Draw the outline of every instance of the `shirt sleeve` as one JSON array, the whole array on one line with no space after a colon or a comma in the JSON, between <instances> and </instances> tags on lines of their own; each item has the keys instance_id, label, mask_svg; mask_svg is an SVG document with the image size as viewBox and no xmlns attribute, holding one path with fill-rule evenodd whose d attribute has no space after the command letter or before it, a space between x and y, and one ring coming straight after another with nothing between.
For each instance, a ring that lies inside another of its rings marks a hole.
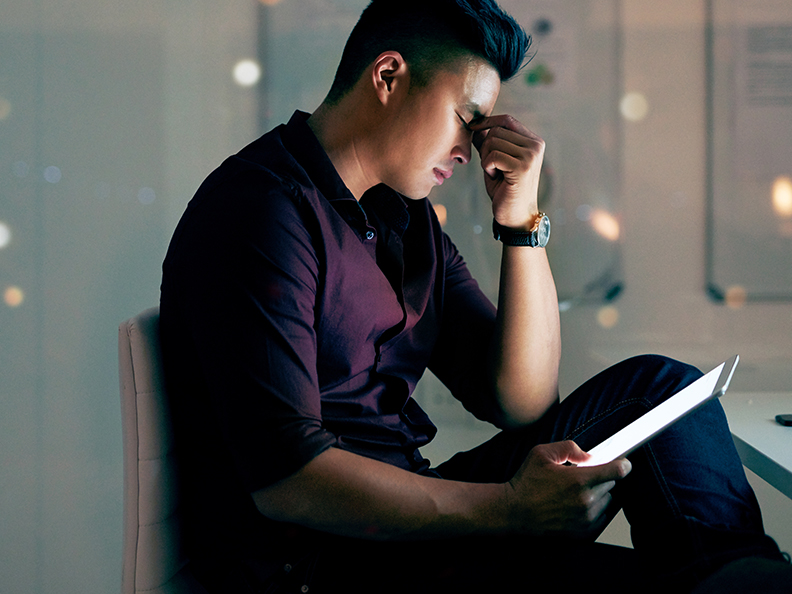
<instances>
[{"instance_id":1,"label":"shirt sleeve","mask_svg":"<svg viewBox=\"0 0 792 594\"><path fill-rule=\"evenodd\" d=\"M319 280L319 264L311 233L311 211L296 189L278 182L264 172L242 172L203 191L193 200L175 235L164 266L161 315L178 319L171 333L180 351L171 357L177 385L189 401L197 422L206 432L220 440L245 488L251 493L288 476L336 442L336 437L323 428L316 362L317 343L314 328L314 306Z\"/></svg>"},{"instance_id":2,"label":"shirt sleeve","mask_svg":"<svg viewBox=\"0 0 792 594\"><path fill-rule=\"evenodd\" d=\"M498 415L488 363L489 351L495 329L496 309L472 276L457 248L444 232L441 237L445 271L440 333L429 366L431 370L449 389L453 395L472 413L481 420L496 423Z\"/></svg>"}]
</instances>

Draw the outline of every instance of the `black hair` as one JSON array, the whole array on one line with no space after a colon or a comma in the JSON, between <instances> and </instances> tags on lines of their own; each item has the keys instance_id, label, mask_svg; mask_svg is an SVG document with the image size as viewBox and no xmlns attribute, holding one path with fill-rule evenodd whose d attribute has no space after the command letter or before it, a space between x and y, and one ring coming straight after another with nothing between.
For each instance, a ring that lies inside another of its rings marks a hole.
<instances>
[{"instance_id":1,"label":"black hair","mask_svg":"<svg viewBox=\"0 0 792 594\"><path fill-rule=\"evenodd\" d=\"M532 39L518 23L493 0L372 0L361 16L348 39L326 102L336 103L356 84L367 67L383 52L390 50L399 52L410 67L411 86L426 86L435 72L454 63L459 59L470 55L484 59L497 70L502 81L507 81L517 73L522 65Z\"/></svg>"}]
</instances>

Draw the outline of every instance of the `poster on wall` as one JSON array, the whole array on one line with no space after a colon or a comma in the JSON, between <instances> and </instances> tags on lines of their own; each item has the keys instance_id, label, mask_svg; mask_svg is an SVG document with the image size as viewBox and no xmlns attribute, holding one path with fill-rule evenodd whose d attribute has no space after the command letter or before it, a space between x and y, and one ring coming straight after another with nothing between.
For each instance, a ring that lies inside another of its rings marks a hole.
<instances>
[{"instance_id":1,"label":"poster on wall","mask_svg":"<svg viewBox=\"0 0 792 594\"><path fill-rule=\"evenodd\" d=\"M708 154L707 291L714 300L732 304L763 300L792 300L792 3L782 0L708 0Z\"/></svg>"}]
</instances>

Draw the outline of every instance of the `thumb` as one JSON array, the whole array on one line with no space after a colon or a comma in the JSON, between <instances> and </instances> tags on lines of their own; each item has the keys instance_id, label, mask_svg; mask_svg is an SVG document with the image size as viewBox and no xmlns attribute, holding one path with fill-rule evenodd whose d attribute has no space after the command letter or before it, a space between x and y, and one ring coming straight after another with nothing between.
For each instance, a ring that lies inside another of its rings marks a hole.
<instances>
[{"instance_id":1,"label":"thumb","mask_svg":"<svg viewBox=\"0 0 792 594\"><path fill-rule=\"evenodd\" d=\"M566 440L567 441L555 442L541 446L543 457L549 462L561 465L568 463L575 464L583 462L589 459L590 455L582 450L574 441Z\"/></svg>"}]
</instances>

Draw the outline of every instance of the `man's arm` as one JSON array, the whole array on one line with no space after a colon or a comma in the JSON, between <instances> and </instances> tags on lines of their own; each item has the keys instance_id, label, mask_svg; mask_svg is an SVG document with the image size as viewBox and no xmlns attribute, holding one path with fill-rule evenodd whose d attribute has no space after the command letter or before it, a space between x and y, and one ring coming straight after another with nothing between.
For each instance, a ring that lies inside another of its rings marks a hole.
<instances>
[{"instance_id":1,"label":"man's arm","mask_svg":"<svg viewBox=\"0 0 792 594\"><path fill-rule=\"evenodd\" d=\"M511 482L499 484L481 484L452 481L418 475L387 464L335 448L326 450L293 475L275 484L253 493L254 501L262 514L274 520L291 522L338 535L380 540L435 538L472 534L523 533L536 535L551 532L584 532L592 527L610 502L610 488L630 471L630 462L621 459L599 467L579 468L563 464L580 462L588 458L572 441L536 446Z\"/></svg>"},{"instance_id":2,"label":"man's arm","mask_svg":"<svg viewBox=\"0 0 792 594\"><path fill-rule=\"evenodd\" d=\"M496 331L491 351L491 367L498 400L504 415L503 425L516 426L530 423L541 417L558 397L558 375L561 347L557 293L545 250L541 248L503 246ZM525 231L530 230L539 212L537 200L539 180L545 147L543 140L528 130L512 117L503 115L484 118L469 126L474 132L474 143L480 154L487 192L491 198L494 218L505 227Z\"/></svg>"}]
</instances>

